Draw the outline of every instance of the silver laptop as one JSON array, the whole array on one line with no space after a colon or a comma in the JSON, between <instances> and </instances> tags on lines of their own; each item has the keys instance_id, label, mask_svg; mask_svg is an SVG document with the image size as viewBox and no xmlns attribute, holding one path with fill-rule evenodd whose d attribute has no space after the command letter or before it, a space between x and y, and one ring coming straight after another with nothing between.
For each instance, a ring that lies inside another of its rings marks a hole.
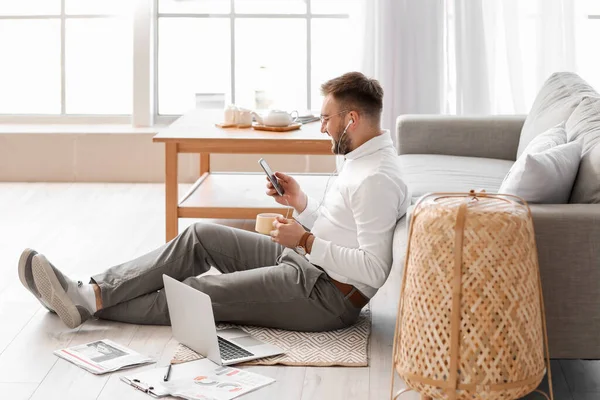
<instances>
[{"instance_id":1,"label":"silver laptop","mask_svg":"<svg viewBox=\"0 0 600 400\"><path fill-rule=\"evenodd\" d=\"M268 344L257 339L240 329L234 329L216 330L210 297L204 293L178 281L164 274L163 278L173 335L179 342L220 365L228 365L255 359L285 353L282 349L276 346Z\"/></svg>"}]
</instances>

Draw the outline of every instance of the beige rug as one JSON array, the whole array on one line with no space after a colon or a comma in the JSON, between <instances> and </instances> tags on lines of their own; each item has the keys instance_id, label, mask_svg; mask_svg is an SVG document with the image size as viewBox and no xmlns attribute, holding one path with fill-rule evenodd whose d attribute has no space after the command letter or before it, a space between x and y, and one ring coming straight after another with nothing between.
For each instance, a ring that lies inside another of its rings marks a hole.
<instances>
[{"instance_id":1,"label":"beige rug","mask_svg":"<svg viewBox=\"0 0 600 400\"><path fill-rule=\"evenodd\" d=\"M300 332L250 326L238 326L243 330L264 341L278 346L284 350L284 354L246 362L240 365L274 365L278 364L296 366L337 366L360 367L368 366L368 346L371 329L371 314L369 308L364 308L357 321L353 326L343 329L325 332ZM179 344L171 363L180 363L197 360L204 357L183 345ZM216 328L221 329L235 327L229 324L218 324Z\"/></svg>"}]
</instances>

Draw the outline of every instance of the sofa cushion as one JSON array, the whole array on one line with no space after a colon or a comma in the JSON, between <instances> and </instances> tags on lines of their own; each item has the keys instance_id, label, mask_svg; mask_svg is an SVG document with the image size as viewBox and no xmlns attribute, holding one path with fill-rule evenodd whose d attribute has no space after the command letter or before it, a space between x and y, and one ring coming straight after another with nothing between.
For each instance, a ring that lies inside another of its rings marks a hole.
<instances>
[{"instance_id":1,"label":"sofa cushion","mask_svg":"<svg viewBox=\"0 0 600 400\"><path fill-rule=\"evenodd\" d=\"M532 139L541 133L563 121L566 121L582 99L589 96L594 97L599 97L598 93L586 82L576 74L568 72L559 72L551 75L539 91L535 100L522 128L519 144L517 151L517 158L520 157L526 147Z\"/></svg>"},{"instance_id":2,"label":"sofa cushion","mask_svg":"<svg viewBox=\"0 0 600 400\"><path fill-rule=\"evenodd\" d=\"M574 181L578 170L581 157L582 145L577 141L551 147L541 152L525 153L517 159L499 189L499 193L516 195L528 202L546 204L565 204L569 199Z\"/></svg>"},{"instance_id":3,"label":"sofa cushion","mask_svg":"<svg viewBox=\"0 0 600 400\"><path fill-rule=\"evenodd\" d=\"M569 203L600 203L600 144L598 144L584 156L583 156L580 162L579 169L575 182L573 186Z\"/></svg>"},{"instance_id":4,"label":"sofa cushion","mask_svg":"<svg viewBox=\"0 0 600 400\"><path fill-rule=\"evenodd\" d=\"M536 136L526 147L520 158L527 154L542 152L556 146L566 144L568 140L566 131L565 122L561 122L561 123Z\"/></svg>"},{"instance_id":5,"label":"sofa cushion","mask_svg":"<svg viewBox=\"0 0 600 400\"><path fill-rule=\"evenodd\" d=\"M583 146L582 157L578 174L575 181L569 203L600 203L600 99L596 98L586 98L579 105L567 121L566 126L568 140L580 142Z\"/></svg>"},{"instance_id":6,"label":"sofa cushion","mask_svg":"<svg viewBox=\"0 0 600 400\"><path fill-rule=\"evenodd\" d=\"M514 162L506 160L470 157L438 155L404 154L398 157L404 180L412 194L413 202L421 196L429 192L467 192L472 189L476 190L483 189L489 192L497 192L504 178Z\"/></svg>"},{"instance_id":7,"label":"sofa cushion","mask_svg":"<svg viewBox=\"0 0 600 400\"><path fill-rule=\"evenodd\" d=\"M584 98L566 122L565 126L567 134L567 138L569 142L573 141L577 141L581 143L583 148L583 154L588 153L596 144L600 142L600 98Z\"/></svg>"}]
</instances>

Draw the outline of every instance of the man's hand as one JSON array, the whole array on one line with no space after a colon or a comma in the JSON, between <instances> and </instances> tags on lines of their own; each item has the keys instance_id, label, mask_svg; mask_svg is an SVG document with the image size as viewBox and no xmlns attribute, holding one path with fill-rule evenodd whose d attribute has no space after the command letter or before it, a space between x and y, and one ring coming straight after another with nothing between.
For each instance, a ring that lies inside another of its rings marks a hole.
<instances>
[{"instance_id":1,"label":"man's hand","mask_svg":"<svg viewBox=\"0 0 600 400\"><path fill-rule=\"evenodd\" d=\"M280 244L286 247L294 249L298 244L300 240L306 231L298 222L293 219L287 219L283 217L278 217L273 223L273 229L270 233L272 241Z\"/></svg>"},{"instance_id":2,"label":"man's hand","mask_svg":"<svg viewBox=\"0 0 600 400\"><path fill-rule=\"evenodd\" d=\"M306 208L307 202L307 196L301 189L297 181L292 177L277 171L275 175L278 182L284 190L284 195L280 197L271 183L268 178L266 178L267 182L266 187L267 187L266 194L274 198L276 202L282 205L287 205L288 203L292 207L300 214Z\"/></svg>"}]
</instances>

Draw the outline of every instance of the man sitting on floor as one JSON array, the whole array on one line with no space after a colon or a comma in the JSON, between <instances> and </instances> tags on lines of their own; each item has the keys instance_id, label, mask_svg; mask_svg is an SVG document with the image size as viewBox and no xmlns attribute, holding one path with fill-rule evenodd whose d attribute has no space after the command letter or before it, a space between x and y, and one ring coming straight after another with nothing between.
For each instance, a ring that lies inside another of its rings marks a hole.
<instances>
[{"instance_id":1,"label":"man sitting on floor","mask_svg":"<svg viewBox=\"0 0 600 400\"><path fill-rule=\"evenodd\" d=\"M342 328L355 323L361 309L385 282L391 269L393 235L397 220L404 215L410 202L410 195L401 177L396 154L390 134L380 129L383 90L378 82L354 71L322 84L321 131L332 137L332 153L344 156L343 168L321 204L304 193L295 179L283 173L275 173L284 190L284 196L278 196L271 183L267 182L267 194L281 204L288 204L294 208L294 219L281 218L274 222L270 236L214 224L194 223L170 242L143 256L113 267L91 278L88 285L64 275L41 254L29 249L24 251L19 262L19 275L23 284L50 310L55 312L68 327L75 328L91 317L140 324L169 325L170 321L162 275L166 274L209 295L212 301L215 320L301 331L322 331ZM223 274L198 276L209 270L212 265Z\"/></svg>"}]
</instances>

